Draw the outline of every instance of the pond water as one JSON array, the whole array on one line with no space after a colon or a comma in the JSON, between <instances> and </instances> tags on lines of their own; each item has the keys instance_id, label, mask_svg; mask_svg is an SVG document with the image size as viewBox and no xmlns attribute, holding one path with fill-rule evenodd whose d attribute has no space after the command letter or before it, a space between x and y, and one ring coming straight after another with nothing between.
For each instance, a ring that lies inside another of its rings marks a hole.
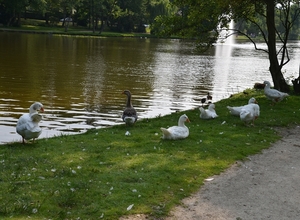
<instances>
[{"instance_id":1,"label":"pond water","mask_svg":"<svg viewBox=\"0 0 300 220\"><path fill-rule=\"evenodd\" d=\"M15 126L19 117L28 111L29 106L36 101L43 103L45 110L41 124L43 131L41 137L50 137L55 135L79 133L91 128L101 128L122 123L121 115L126 103L126 96L120 93L127 88L132 92L132 102L138 113L140 119L149 118L198 107L201 98L206 96L207 92L211 93L214 101L229 97L233 93L240 92L247 88L253 87L254 83L272 79L268 70L269 64L267 54L255 50L251 43L227 43L219 44L209 51L200 55L193 52L193 42L183 42L179 40L136 38L102 38L58 36L52 35L0 32L0 144L15 141L21 141L21 137L15 132ZM300 53L300 42L292 42L290 54L292 59L284 70L287 76L298 76Z\"/></svg>"}]
</instances>

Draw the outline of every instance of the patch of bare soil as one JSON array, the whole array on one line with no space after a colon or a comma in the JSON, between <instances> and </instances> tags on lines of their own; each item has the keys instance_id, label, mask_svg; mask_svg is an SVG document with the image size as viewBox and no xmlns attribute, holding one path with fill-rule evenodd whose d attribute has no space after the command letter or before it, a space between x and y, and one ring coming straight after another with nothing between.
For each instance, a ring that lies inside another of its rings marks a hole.
<instances>
[{"instance_id":1,"label":"patch of bare soil","mask_svg":"<svg viewBox=\"0 0 300 220\"><path fill-rule=\"evenodd\" d=\"M282 139L273 144L269 149L265 150L260 154L250 156L248 161L239 162L223 173L217 176L213 176L213 180L206 183L198 192L182 201L182 205L174 208L166 220L256 220L263 220L267 219L274 220L283 220L300 219L300 125L294 128L280 129ZM137 215L135 216L128 216L120 219L135 220L142 220L148 217L144 215Z\"/></svg>"}]
</instances>

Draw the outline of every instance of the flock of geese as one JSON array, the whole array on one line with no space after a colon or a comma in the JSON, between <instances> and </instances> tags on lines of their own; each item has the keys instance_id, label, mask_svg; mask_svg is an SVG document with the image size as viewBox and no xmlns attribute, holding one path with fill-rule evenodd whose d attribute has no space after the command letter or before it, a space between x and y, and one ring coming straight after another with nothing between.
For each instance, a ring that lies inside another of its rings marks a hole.
<instances>
[{"instance_id":1,"label":"flock of geese","mask_svg":"<svg viewBox=\"0 0 300 220\"><path fill-rule=\"evenodd\" d=\"M42 129L39 127L39 123L42 119L42 117L39 113L45 111L41 102L36 102L31 105L29 109L29 113L23 114L19 119L17 123L16 130L18 134L22 136L22 143L24 144L26 139L27 140L33 139L33 143L37 137L42 133ZM259 117L260 111L259 105L257 104L256 99L252 97L246 105L240 106L227 106L228 109L231 115L235 116L239 116L242 121L246 124L254 125L254 121ZM185 126L185 122L189 122L189 117L185 114L180 116L178 121L178 125L167 128L161 128L162 134L162 139L170 139L172 140L183 139L189 136L189 130L187 126ZM125 108L122 115L122 119L126 125L131 125L135 123L138 118L137 113L131 102L131 95L130 91L126 90L121 93L126 95L127 97L126 107ZM215 110L215 104L212 103L212 96L208 93L206 98L201 99L202 107L199 108L200 112L200 119L214 119L218 116ZM266 97L274 103L282 101L286 97L290 95L279 91L275 89L270 89L270 82L265 81L263 82L264 88L264 93ZM206 101L209 105L208 108L204 110L203 105Z\"/></svg>"}]
</instances>

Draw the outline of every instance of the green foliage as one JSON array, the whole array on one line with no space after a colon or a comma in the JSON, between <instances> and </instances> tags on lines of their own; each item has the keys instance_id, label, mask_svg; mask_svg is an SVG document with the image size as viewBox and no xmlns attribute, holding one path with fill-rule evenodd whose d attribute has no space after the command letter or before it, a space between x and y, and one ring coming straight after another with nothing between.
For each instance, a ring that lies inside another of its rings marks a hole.
<instances>
[{"instance_id":1,"label":"green foliage","mask_svg":"<svg viewBox=\"0 0 300 220\"><path fill-rule=\"evenodd\" d=\"M152 26L152 32L158 36L162 36L167 37L175 35L185 38L191 38L196 39L198 43L198 47L206 49L216 42L219 34L219 30L224 27L228 24L230 20L230 16L227 15L230 13L230 8L228 4L224 4L223 1L174 1L173 3L177 8L177 12L170 16L158 16Z\"/></svg>"},{"instance_id":2,"label":"green foliage","mask_svg":"<svg viewBox=\"0 0 300 220\"><path fill-rule=\"evenodd\" d=\"M253 4L250 4L246 1L237 0L232 2L233 6L233 18L238 24L236 25L240 31L250 35L250 33L255 34L255 36L262 36L262 33L267 33L267 27L265 19L266 17L266 13L265 11L266 7L263 3L258 1ZM289 32L289 39L297 40L298 38L300 28L299 23L299 15L300 11L298 5L298 4L293 3L289 9L287 2L280 2L287 5L277 5L275 12L275 19L276 29L278 30L278 34L284 36L286 33L286 29L290 29L286 25L289 24L293 26ZM289 21L286 23L285 18L288 18Z\"/></svg>"},{"instance_id":3,"label":"green foliage","mask_svg":"<svg viewBox=\"0 0 300 220\"><path fill-rule=\"evenodd\" d=\"M153 33L159 36L165 36L178 35L178 36L198 39L200 44L212 45L211 41L215 42L218 36L218 31L225 28L231 19L238 23L235 28L238 33L242 33L250 36L250 32L256 35L261 34L267 35L267 31L266 20L267 16L266 11L266 3L261 1L236 0L232 1L205 1L199 0L197 1L190 0L186 1L173 1L174 8L177 7L177 12L172 15L164 16L158 16L153 25ZM289 34L290 28L294 32L293 36L297 35L299 28L299 15L300 11L298 7L297 1L284 1L277 4L274 3L274 11L276 8L276 28L278 29L277 34L282 34L282 39L285 34ZM293 29L287 26L292 25ZM285 22L287 18L289 22Z\"/></svg>"},{"instance_id":4,"label":"green foliage","mask_svg":"<svg viewBox=\"0 0 300 220\"><path fill-rule=\"evenodd\" d=\"M170 7L169 0L132 0L128 1L108 0L99 0L95 1L83 0L47 0L31 0L33 1L23 0L14 1L8 0L2 0L0 10L0 23L6 26L20 26L20 18L25 18L28 14L28 10L32 16L43 15L47 25L53 25L62 18L67 17L72 17L76 24L88 26L90 29L103 31L104 27L128 32L133 31L141 32L145 30L144 24L149 24L153 22L154 18L158 15L165 15L171 13L173 9Z\"/></svg>"},{"instance_id":5,"label":"green foliage","mask_svg":"<svg viewBox=\"0 0 300 220\"><path fill-rule=\"evenodd\" d=\"M133 126L129 127L122 125L109 128L89 130L86 134L41 139L31 144L11 143L0 147L0 164L1 168L0 185L2 192L0 199L0 219L23 219L27 218L36 219L117 219L121 216L137 213L144 213L157 218L167 215L171 208L180 203L180 200L198 190L205 178L219 174L238 160L244 160L248 155L258 153L280 137L273 128L299 124L299 96L291 96L274 106L265 98L262 91L248 90L242 93L216 103L216 110L219 117L212 120L203 120L199 118L199 109L194 109L157 118L140 120ZM261 115L256 122L256 127L248 127L243 124L238 117L230 116L226 106L244 105L252 95L258 100L261 110ZM176 126L179 116L184 113L188 114L191 123L186 124L190 130L190 136L184 140L168 141L161 139L160 127ZM131 211L126 209L133 204ZM126 136L126 131L130 131L130 135Z\"/></svg>"}]
</instances>

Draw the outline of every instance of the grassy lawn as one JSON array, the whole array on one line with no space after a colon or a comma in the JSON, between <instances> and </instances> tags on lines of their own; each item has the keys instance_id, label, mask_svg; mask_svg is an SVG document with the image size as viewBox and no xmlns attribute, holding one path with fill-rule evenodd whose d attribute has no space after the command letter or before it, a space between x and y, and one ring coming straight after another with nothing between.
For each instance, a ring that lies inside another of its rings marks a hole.
<instances>
[{"instance_id":1,"label":"grassy lawn","mask_svg":"<svg viewBox=\"0 0 300 220\"><path fill-rule=\"evenodd\" d=\"M10 27L0 26L0 30L19 31L17 32L24 31L22 32L41 33L45 33L61 35L70 35L87 36L108 37L154 37L154 36L150 34L150 29L146 27L146 33L122 33L116 32L104 31L100 34L99 35L99 30L96 30L93 34L93 31L85 27L77 26L73 26L71 21L69 24L67 32L65 31L65 27L62 26L62 22L59 22L57 25L53 26L47 26L45 25L45 21L41 20L28 19L26 20L22 19L22 23L21 27Z\"/></svg>"},{"instance_id":2,"label":"grassy lawn","mask_svg":"<svg viewBox=\"0 0 300 220\"><path fill-rule=\"evenodd\" d=\"M245 160L248 155L259 153L280 138L274 128L300 124L300 96L293 96L272 107L261 91L247 90L247 91L216 103L216 110L219 117L212 120L203 120L199 118L199 109L194 109L157 118L140 120L132 128L122 125L109 128L91 130L84 134L69 136L62 136L46 139L40 139L30 144L12 143L0 146L0 164L1 168L0 185L2 192L0 198L0 219L78 219L117 219L121 216L137 213L143 213L155 218L167 216L170 210L184 198L199 190L205 179L215 174L219 174L238 160ZM238 117L231 116L226 107L246 104L252 95L258 100L262 114L257 121L255 127L248 127L243 124ZM190 130L190 135L187 139L174 141L161 140L160 127L167 127L177 124L179 116L184 113L189 116L191 123L186 124ZM131 135L125 136L126 131L130 131Z\"/></svg>"},{"instance_id":3,"label":"grassy lawn","mask_svg":"<svg viewBox=\"0 0 300 220\"><path fill-rule=\"evenodd\" d=\"M150 27L146 27L146 33L126 33L114 32L105 30L100 34L98 29L94 32L86 27L78 26L75 24L74 26L72 22L69 23L68 30L66 31L64 26L62 26L62 22L58 22L55 26L48 26L44 20L28 19L21 19L21 27L10 27L0 26L0 30L15 31L21 32L40 33L60 35L82 36L101 37L131 37L154 38L158 38L155 36L150 34ZM244 41L248 41L250 42L248 38L244 36L240 35L235 40ZM263 41L262 38L257 37L256 40L259 41ZM168 37L177 39L181 37L176 36Z\"/></svg>"}]
</instances>

